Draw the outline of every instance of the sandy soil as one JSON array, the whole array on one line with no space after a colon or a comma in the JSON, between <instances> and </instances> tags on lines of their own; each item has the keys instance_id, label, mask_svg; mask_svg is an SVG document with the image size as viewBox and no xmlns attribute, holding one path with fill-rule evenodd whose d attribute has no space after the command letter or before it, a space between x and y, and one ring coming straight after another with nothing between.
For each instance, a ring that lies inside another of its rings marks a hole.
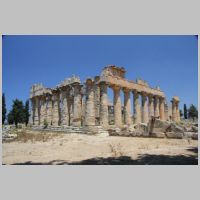
<instances>
[{"instance_id":1,"label":"sandy soil","mask_svg":"<svg viewBox=\"0 0 200 200\"><path fill-rule=\"evenodd\" d=\"M46 141L15 141L7 143L3 143L3 164L14 164L21 165L25 164L30 165L38 165L42 164L46 165L55 164L80 164L78 165L87 164L115 164L119 165L134 164L138 165L149 164L198 164L198 141L182 139L181 140L173 139L140 138L128 137L116 137L112 136L106 137L82 135L78 134L72 134L66 135L62 134L53 136L52 133L52 137Z\"/></svg>"}]
</instances>

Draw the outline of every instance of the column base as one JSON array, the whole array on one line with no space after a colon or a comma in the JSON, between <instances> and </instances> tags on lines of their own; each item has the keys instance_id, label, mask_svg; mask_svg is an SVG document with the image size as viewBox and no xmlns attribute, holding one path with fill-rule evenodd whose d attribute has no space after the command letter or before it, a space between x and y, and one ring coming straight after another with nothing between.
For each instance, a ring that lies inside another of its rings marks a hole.
<instances>
[{"instance_id":1,"label":"column base","mask_svg":"<svg viewBox=\"0 0 200 200\"><path fill-rule=\"evenodd\" d=\"M104 137L108 136L109 136L109 135L108 131L104 130L101 126L84 126L83 129L83 133L89 135L106 136Z\"/></svg>"}]
</instances>

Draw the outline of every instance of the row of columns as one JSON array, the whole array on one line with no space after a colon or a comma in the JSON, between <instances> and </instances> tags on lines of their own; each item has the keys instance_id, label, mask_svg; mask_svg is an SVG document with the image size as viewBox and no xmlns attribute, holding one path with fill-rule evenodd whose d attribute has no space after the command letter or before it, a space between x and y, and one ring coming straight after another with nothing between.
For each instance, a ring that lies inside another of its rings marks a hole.
<instances>
[{"instance_id":1,"label":"row of columns","mask_svg":"<svg viewBox=\"0 0 200 200\"><path fill-rule=\"evenodd\" d=\"M135 123L141 123L139 122L148 123L150 116L160 117L161 120L165 120L164 101L163 97L154 96L143 93L139 93L138 91L133 91L134 97L134 113ZM86 125L90 126L95 125L94 98L94 91L95 93L94 87L95 83L91 80L86 81L87 94L86 99L86 112L85 119ZM100 88L100 125L106 128L108 125L108 99L107 92L108 86L105 82L101 82L99 86ZM114 106L114 120L116 126L121 127L122 125L122 110L120 94L121 88L117 86L112 87L114 94L114 100L113 98ZM131 90L125 88L123 89L124 93L124 118L125 124L129 125L133 124L131 112L131 97L130 99ZM140 108L139 95L143 96L142 97L142 111Z\"/></svg>"},{"instance_id":2,"label":"row of columns","mask_svg":"<svg viewBox=\"0 0 200 200\"><path fill-rule=\"evenodd\" d=\"M84 110L84 114L83 111L83 97L80 84L74 84L73 87L67 89L65 88L58 91L54 91L52 95L48 94L46 96L34 97L32 100L32 114L33 114L32 118L35 125L44 125L45 119L49 125L58 126L56 125L78 126L82 125L83 114L85 116L84 125L89 126L96 126L96 119L98 116L100 125L107 129L109 124L108 113L108 86L105 82L101 82L98 86L91 78L86 81L86 98ZM113 101L114 105L114 122L117 127L122 127L122 106L120 92L122 89L124 93L124 122L127 126L133 124L132 114L131 109L131 93L134 97L133 99L134 115L134 123L147 123L151 117L157 117L161 119L161 120L165 120L165 100L163 97L155 96L143 92L133 91L127 88L123 88L123 89L118 86L112 86L114 97ZM178 107L179 102L173 99L172 104L172 121L180 121L180 115ZM141 96L141 107L140 104L140 94ZM71 91L74 95L69 95Z\"/></svg>"},{"instance_id":3,"label":"row of columns","mask_svg":"<svg viewBox=\"0 0 200 200\"><path fill-rule=\"evenodd\" d=\"M80 84L76 84L70 89L65 88L57 91L52 94L53 95L48 94L44 96L38 96L31 99L32 105L32 120L33 124L38 125L44 125L45 121L50 125L56 126L60 125L64 125L71 126L69 125L77 126L81 126L82 122L82 101L81 86ZM71 89L73 93L73 95L70 95Z\"/></svg>"}]
</instances>

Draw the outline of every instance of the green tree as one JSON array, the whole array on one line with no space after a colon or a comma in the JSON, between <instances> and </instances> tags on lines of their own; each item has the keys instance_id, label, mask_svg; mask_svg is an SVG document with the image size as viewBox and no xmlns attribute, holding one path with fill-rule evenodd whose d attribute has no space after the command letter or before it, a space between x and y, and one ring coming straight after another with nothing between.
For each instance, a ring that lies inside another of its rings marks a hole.
<instances>
[{"instance_id":1,"label":"green tree","mask_svg":"<svg viewBox=\"0 0 200 200\"><path fill-rule=\"evenodd\" d=\"M3 92L2 99L2 124L4 124L6 117L6 112L8 111L6 109L5 96Z\"/></svg>"},{"instance_id":2,"label":"green tree","mask_svg":"<svg viewBox=\"0 0 200 200\"><path fill-rule=\"evenodd\" d=\"M14 118L12 112L13 111L10 111L7 117L8 121L8 124L14 124Z\"/></svg>"},{"instance_id":3,"label":"green tree","mask_svg":"<svg viewBox=\"0 0 200 200\"><path fill-rule=\"evenodd\" d=\"M192 104L188 110L188 117L194 120L196 118L198 118L198 111L196 107Z\"/></svg>"},{"instance_id":4,"label":"green tree","mask_svg":"<svg viewBox=\"0 0 200 200\"><path fill-rule=\"evenodd\" d=\"M25 121L25 115L23 102L17 99L16 98L13 102L12 108L11 112L13 117L13 120L17 128L18 123L24 123Z\"/></svg>"},{"instance_id":5,"label":"green tree","mask_svg":"<svg viewBox=\"0 0 200 200\"><path fill-rule=\"evenodd\" d=\"M25 104L24 114L25 116L25 121L26 127L29 121L29 115L30 117L29 110L29 100L27 100Z\"/></svg>"},{"instance_id":6,"label":"green tree","mask_svg":"<svg viewBox=\"0 0 200 200\"><path fill-rule=\"evenodd\" d=\"M184 104L184 118L187 119L188 119L188 112L186 104Z\"/></svg>"}]
</instances>

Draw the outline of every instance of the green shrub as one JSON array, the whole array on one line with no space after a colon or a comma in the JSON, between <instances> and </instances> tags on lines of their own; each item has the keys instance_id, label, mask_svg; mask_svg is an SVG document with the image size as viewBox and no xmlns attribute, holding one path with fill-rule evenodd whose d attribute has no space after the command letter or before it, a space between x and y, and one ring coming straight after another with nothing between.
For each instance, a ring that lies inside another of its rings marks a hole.
<instances>
[{"instance_id":1,"label":"green shrub","mask_svg":"<svg viewBox=\"0 0 200 200\"><path fill-rule=\"evenodd\" d=\"M45 130L48 126L48 123L46 119L44 119L44 128Z\"/></svg>"}]
</instances>

